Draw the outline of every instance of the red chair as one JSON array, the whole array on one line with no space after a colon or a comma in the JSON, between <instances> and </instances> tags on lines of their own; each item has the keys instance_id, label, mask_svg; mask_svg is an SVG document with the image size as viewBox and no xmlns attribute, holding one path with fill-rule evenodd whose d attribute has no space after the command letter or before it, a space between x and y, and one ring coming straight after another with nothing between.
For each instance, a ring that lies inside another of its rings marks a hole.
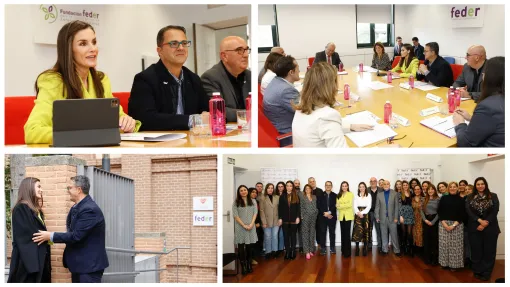
<instances>
[{"instance_id":1,"label":"red chair","mask_svg":"<svg viewBox=\"0 0 510 287\"><path fill-rule=\"evenodd\" d=\"M392 68L395 68L398 64L400 60L401 57L400 56L396 56L393 61L392 66Z\"/></svg>"},{"instance_id":2,"label":"red chair","mask_svg":"<svg viewBox=\"0 0 510 287\"><path fill-rule=\"evenodd\" d=\"M424 64L424 60L419 60L419 64L422 65L420 64Z\"/></svg>"},{"instance_id":3,"label":"red chair","mask_svg":"<svg viewBox=\"0 0 510 287\"><path fill-rule=\"evenodd\" d=\"M130 114L128 112L128 105L130 94L130 92L112 92L113 96L119 99L119 102L123 110L126 114Z\"/></svg>"},{"instance_id":4,"label":"red chair","mask_svg":"<svg viewBox=\"0 0 510 287\"><path fill-rule=\"evenodd\" d=\"M311 67L315 59L315 57L312 57L308 58L308 66Z\"/></svg>"},{"instance_id":5,"label":"red chair","mask_svg":"<svg viewBox=\"0 0 510 287\"><path fill-rule=\"evenodd\" d=\"M260 107L262 105L263 101L263 95L261 91L261 84L258 84L258 106Z\"/></svg>"},{"instance_id":6,"label":"red chair","mask_svg":"<svg viewBox=\"0 0 510 287\"><path fill-rule=\"evenodd\" d=\"M258 147L273 148L281 147L280 141L284 139L292 136L292 133L288 133L281 136L276 129L265 115L260 105L259 104L258 117ZM291 145L284 147L293 147Z\"/></svg>"},{"instance_id":7,"label":"red chair","mask_svg":"<svg viewBox=\"0 0 510 287\"><path fill-rule=\"evenodd\" d=\"M463 68L463 65L454 64L450 64L451 68L452 68L453 76L454 82L462 72Z\"/></svg>"}]
</instances>

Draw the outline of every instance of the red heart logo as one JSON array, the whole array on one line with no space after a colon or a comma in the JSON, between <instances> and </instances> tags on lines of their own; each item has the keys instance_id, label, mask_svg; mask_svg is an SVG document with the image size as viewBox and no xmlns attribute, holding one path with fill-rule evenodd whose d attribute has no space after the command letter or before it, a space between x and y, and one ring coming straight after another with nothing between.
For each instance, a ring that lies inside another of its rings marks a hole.
<instances>
[{"instance_id":1,"label":"red heart logo","mask_svg":"<svg viewBox=\"0 0 510 287\"><path fill-rule=\"evenodd\" d=\"M201 201L200 202L203 204L204 204L206 200L207 199L203 198L199 200Z\"/></svg>"}]
</instances>

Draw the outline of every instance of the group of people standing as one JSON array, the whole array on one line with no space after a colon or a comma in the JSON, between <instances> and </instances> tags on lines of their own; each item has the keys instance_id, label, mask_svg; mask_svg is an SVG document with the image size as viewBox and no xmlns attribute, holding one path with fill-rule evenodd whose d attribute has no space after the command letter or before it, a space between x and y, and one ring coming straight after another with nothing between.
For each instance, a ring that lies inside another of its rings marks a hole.
<instances>
[{"instance_id":1,"label":"group of people standing","mask_svg":"<svg viewBox=\"0 0 510 287\"><path fill-rule=\"evenodd\" d=\"M316 186L315 178L311 177L301 191L300 180L265 184L265 189L260 181L255 188L248 188L244 185L238 186L236 199L232 207L235 223L235 244L237 244L243 274L252 272L253 250L256 244L264 251L265 259L278 258L285 251L285 259L292 260L296 259L296 245L299 240L299 250L308 260L317 254L326 255L328 247L331 255L336 253L336 222L340 221L341 253L346 258L351 256L351 242L355 242L355 256L366 256L372 248L374 226L379 254L385 255L389 254L389 241L396 256L420 256L427 265L438 265L451 271L470 266L475 277L483 281L489 280L495 263L497 240L500 231L497 218L499 203L497 194L490 192L486 178L478 177L471 186L466 180L451 183L441 182L436 186L429 181L421 182L415 178L409 180L396 180L393 190L388 180L372 178L368 187L363 181L359 183L356 192L351 192L348 181L342 181L338 194L334 192L332 181L326 181L324 191ZM329 244L325 240L329 229Z\"/></svg>"}]
</instances>

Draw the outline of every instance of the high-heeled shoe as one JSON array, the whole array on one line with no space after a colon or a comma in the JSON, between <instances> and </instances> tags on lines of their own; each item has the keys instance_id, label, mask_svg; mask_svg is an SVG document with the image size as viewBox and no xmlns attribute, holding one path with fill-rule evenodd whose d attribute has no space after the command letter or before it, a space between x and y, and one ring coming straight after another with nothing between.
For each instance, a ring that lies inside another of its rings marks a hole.
<instances>
[{"instance_id":1,"label":"high-heeled shoe","mask_svg":"<svg viewBox=\"0 0 510 287\"><path fill-rule=\"evenodd\" d=\"M306 259L309 260L310 260L311 256L310 257L310 253L307 253L306 255Z\"/></svg>"}]
</instances>

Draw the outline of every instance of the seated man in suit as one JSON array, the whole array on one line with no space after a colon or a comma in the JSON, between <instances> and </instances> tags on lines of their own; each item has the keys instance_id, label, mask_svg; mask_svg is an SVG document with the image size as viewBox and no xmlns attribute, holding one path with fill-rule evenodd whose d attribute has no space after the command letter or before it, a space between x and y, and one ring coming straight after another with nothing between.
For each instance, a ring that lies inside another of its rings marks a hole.
<instances>
[{"instance_id":1,"label":"seated man in suit","mask_svg":"<svg viewBox=\"0 0 510 287\"><path fill-rule=\"evenodd\" d=\"M235 36L230 36L223 39L220 44L220 62L204 73L201 77L204 88L208 96L211 97L213 92L220 92L221 96L225 101L227 122L233 122L237 121L237 116L236 111L245 109L245 100L251 91L251 72L248 68L248 61L250 50L243 38Z\"/></svg>"},{"instance_id":2,"label":"seated man in suit","mask_svg":"<svg viewBox=\"0 0 510 287\"><path fill-rule=\"evenodd\" d=\"M401 49L403 45L402 40L402 39L399 35L396 39L396 43L394 47L394 53L392 62L397 56L401 56Z\"/></svg>"},{"instance_id":3,"label":"seated man in suit","mask_svg":"<svg viewBox=\"0 0 510 287\"><path fill-rule=\"evenodd\" d=\"M269 54L272 53L277 53L283 56L287 56L286 55L283 48L281 47L273 47L270 52ZM259 85L262 81L262 79L266 72L267 72L263 65L261 66L263 66L259 72L258 79L258 80Z\"/></svg>"},{"instance_id":4,"label":"seated man in suit","mask_svg":"<svg viewBox=\"0 0 510 287\"><path fill-rule=\"evenodd\" d=\"M318 52L316 54L313 64L320 62L328 62L328 63L333 65L334 66L338 69L341 62L341 60L338 53L335 52L336 46L334 43L328 43L326 46L324 51Z\"/></svg>"},{"instance_id":5,"label":"seated man in suit","mask_svg":"<svg viewBox=\"0 0 510 287\"><path fill-rule=\"evenodd\" d=\"M398 257L402 257L400 250L398 241L397 224L399 217L399 205L398 194L394 190L390 189L390 182L385 179L383 186L383 192L377 192L375 211L374 213L376 221L380 224L382 241L382 254L387 255L388 253L388 231L391 237L393 250Z\"/></svg>"},{"instance_id":6,"label":"seated man in suit","mask_svg":"<svg viewBox=\"0 0 510 287\"><path fill-rule=\"evenodd\" d=\"M37 243L46 241L50 241L54 243L65 243L66 245L63 256L63 265L72 273L72 283L100 283L105 269L109 266L105 245L105 220L102 211L89 195L90 185L89 179L84 176L71 177L71 182L67 188L70 198L75 204L70 210L68 215L66 224L67 232L56 232L40 231L34 235L33 241Z\"/></svg>"},{"instance_id":7,"label":"seated man in suit","mask_svg":"<svg viewBox=\"0 0 510 287\"><path fill-rule=\"evenodd\" d=\"M177 26L167 26L159 30L157 37L157 50L160 60L135 76L130 96L128 109L130 114L144 122L140 130L188 130L191 126L191 114L208 113L208 99L199 77L189 69L183 66L188 56L188 48L192 42L187 40L185 27Z\"/></svg>"},{"instance_id":8,"label":"seated man in suit","mask_svg":"<svg viewBox=\"0 0 510 287\"><path fill-rule=\"evenodd\" d=\"M294 82L299 81L299 66L297 62L292 56L288 55L277 60L274 66L274 72L276 76L269 84L266 89L263 100L264 113L281 135L292 131L292 123L295 112L291 103L296 103L299 99L299 92L294 86Z\"/></svg>"},{"instance_id":9,"label":"seated man in suit","mask_svg":"<svg viewBox=\"0 0 510 287\"><path fill-rule=\"evenodd\" d=\"M450 64L439 55L439 44L435 42L427 43L424 49L425 59L425 63L420 65L417 74L417 79L426 81L424 82L429 82L435 86L440 87L450 87L453 82L453 72Z\"/></svg>"},{"instance_id":10,"label":"seated man in suit","mask_svg":"<svg viewBox=\"0 0 510 287\"><path fill-rule=\"evenodd\" d=\"M470 98L477 102L480 97L481 93L482 79L482 73L484 73L486 60L486 52L484 47L480 45L474 45L469 48L466 54L466 58L467 62L464 66L462 72L458 77L453 84L454 88L461 87L461 96L464 98Z\"/></svg>"},{"instance_id":11,"label":"seated man in suit","mask_svg":"<svg viewBox=\"0 0 510 287\"><path fill-rule=\"evenodd\" d=\"M414 48L415 55L418 59L419 60L423 60L425 59L424 52L424 47L419 43L419 39L417 37L413 37L412 40Z\"/></svg>"}]
</instances>

